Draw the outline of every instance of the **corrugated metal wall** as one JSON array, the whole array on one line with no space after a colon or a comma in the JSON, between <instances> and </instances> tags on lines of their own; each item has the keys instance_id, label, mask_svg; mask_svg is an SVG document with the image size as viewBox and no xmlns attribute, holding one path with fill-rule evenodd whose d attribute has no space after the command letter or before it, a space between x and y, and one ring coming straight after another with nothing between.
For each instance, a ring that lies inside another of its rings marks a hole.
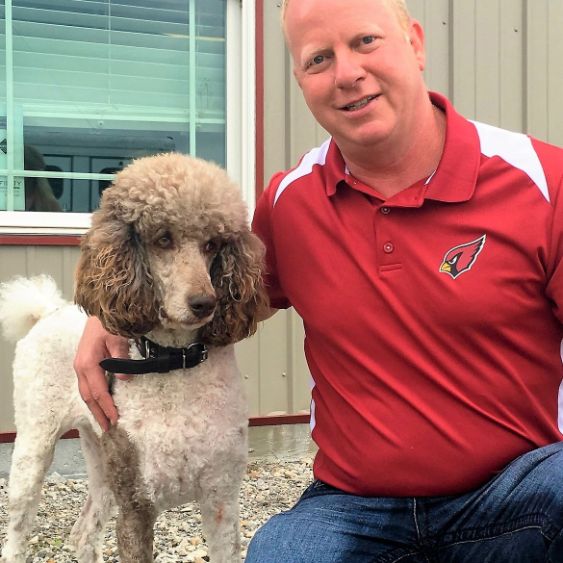
<instances>
[{"instance_id":1,"label":"corrugated metal wall","mask_svg":"<svg viewBox=\"0 0 563 563\"><path fill-rule=\"evenodd\" d=\"M519 131L525 131L556 144L563 144L563 0L409 0L412 15L421 21L426 31L428 61L426 76L429 87L446 94L467 117ZM280 312L260 329L258 335L238 346L238 355L245 382L253 416L284 412L294 413L306 410L309 404L309 377L303 355L303 333L300 321L293 312ZM265 159L266 181L275 171L289 167L307 150L319 145L327 135L312 119L292 78L291 65L285 50L279 24L279 0L264 0L265 74ZM72 294L72 274L78 250L74 248L44 247L0 247L0 282L15 274L52 273L68 296ZM11 348L2 342L0 346L0 432L13 431L10 378Z\"/></svg>"}]
</instances>

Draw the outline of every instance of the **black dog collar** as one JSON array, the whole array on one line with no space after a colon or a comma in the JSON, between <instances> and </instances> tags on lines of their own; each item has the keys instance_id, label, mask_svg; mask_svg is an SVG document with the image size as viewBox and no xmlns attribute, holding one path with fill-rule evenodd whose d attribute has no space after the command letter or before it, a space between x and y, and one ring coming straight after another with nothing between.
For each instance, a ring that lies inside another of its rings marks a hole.
<instances>
[{"instance_id":1,"label":"black dog collar","mask_svg":"<svg viewBox=\"0 0 563 563\"><path fill-rule=\"evenodd\" d=\"M208 357L208 350L205 344L199 342L193 343L184 348L174 348L161 346L142 336L137 343L139 350L145 359L139 360L116 358L106 358L99 363L102 368L111 373L134 375L150 373L166 373L173 370L192 368L205 361Z\"/></svg>"}]
</instances>

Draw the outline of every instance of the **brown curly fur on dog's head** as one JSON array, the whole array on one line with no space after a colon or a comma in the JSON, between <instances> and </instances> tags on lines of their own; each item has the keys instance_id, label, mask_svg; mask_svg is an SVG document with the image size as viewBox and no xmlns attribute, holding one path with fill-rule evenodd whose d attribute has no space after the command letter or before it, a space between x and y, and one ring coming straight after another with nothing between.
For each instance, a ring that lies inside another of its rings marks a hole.
<instances>
[{"instance_id":1,"label":"brown curly fur on dog's head","mask_svg":"<svg viewBox=\"0 0 563 563\"><path fill-rule=\"evenodd\" d=\"M82 242L76 277L75 301L89 314L97 316L109 332L130 337L143 335L159 325L160 295L163 289L150 270L150 253L155 241L165 232L172 231L181 239L214 241L219 247L210 267L211 282L218 300L215 314L211 322L201 328L201 339L209 344L224 345L245 338L256 331L256 313L266 307L266 297L262 282L263 245L249 230L246 207L237 188L220 167L203 160L175 153L140 158L119 173L111 187L103 193L100 209L92 215L92 226ZM176 279L174 284L182 284L182 279Z\"/></svg>"}]
</instances>

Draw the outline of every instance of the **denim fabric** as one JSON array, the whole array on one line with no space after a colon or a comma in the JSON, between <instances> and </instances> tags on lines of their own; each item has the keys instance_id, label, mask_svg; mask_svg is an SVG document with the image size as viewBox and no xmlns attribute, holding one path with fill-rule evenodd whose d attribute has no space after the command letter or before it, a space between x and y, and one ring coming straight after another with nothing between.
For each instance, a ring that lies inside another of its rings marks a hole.
<instances>
[{"instance_id":1,"label":"denim fabric","mask_svg":"<svg viewBox=\"0 0 563 563\"><path fill-rule=\"evenodd\" d=\"M563 442L532 451L518 458L491 481L476 491L459 496L403 498L374 497L370 498L350 495L317 480L308 488L293 508L270 519L255 535L249 547L246 563L435 563L563 563Z\"/></svg>"}]
</instances>

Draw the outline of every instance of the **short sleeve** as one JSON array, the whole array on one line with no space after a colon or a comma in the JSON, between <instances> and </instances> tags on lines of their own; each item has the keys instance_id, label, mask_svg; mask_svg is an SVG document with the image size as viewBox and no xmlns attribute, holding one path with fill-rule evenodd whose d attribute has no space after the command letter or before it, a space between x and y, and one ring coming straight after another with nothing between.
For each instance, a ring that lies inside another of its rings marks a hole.
<instances>
[{"instance_id":1,"label":"short sleeve","mask_svg":"<svg viewBox=\"0 0 563 563\"><path fill-rule=\"evenodd\" d=\"M553 304L554 314L563 326L563 262L562 258L563 254L563 173L556 190L551 193L552 199L553 211L550 238L550 253L548 277L548 281L546 291L547 296Z\"/></svg>"},{"instance_id":2,"label":"short sleeve","mask_svg":"<svg viewBox=\"0 0 563 563\"><path fill-rule=\"evenodd\" d=\"M277 263L273 219L273 197L278 184L283 176L281 173L274 176L271 180L266 190L262 193L257 202L252 224L252 230L262 241L266 248L266 271L264 280L269 297L271 306L280 309L290 308L291 304L284 291L279 279L278 262Z\"/></svg>"}]
</instances>

